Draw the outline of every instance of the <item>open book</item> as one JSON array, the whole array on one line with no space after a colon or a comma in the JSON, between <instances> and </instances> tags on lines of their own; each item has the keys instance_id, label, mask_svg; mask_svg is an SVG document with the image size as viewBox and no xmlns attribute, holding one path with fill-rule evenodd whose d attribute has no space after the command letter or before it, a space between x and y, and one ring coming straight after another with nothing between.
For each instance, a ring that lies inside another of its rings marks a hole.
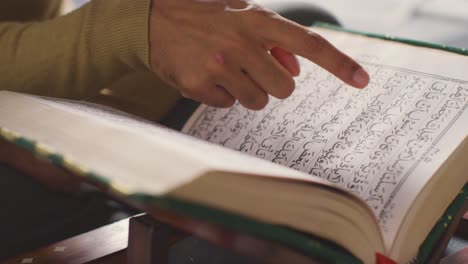
<instances>
[{"instance_id":1,"label":"open book","mask_svg":"<svg viewBox=\"0 0 468 264\"><path fill-rule=\"evenodd\" d=\"M362 63L371 75L370 86L361 91L349 87L312 63L301 60L302 73L296 80L296 91L287 100L272 99L263 111L248 111L237 104L228 110L200 106L183 128L184 134L122 114L89 105L0 91L0 134L4 139L23 145L25 141L36 154L52 159L81 176L97 178L113 187L114 191L130 198L137 194L158 199L168 198L248 218L254 221L297 231L331 241L344 248L364 263L375 263L376 253L382 254L400 263L409 262L415 258L423 241L468 180L467 148L468 116L468 57L450 52L420 47L317 27L317 32Z\"/></svg>"}]
</instances>

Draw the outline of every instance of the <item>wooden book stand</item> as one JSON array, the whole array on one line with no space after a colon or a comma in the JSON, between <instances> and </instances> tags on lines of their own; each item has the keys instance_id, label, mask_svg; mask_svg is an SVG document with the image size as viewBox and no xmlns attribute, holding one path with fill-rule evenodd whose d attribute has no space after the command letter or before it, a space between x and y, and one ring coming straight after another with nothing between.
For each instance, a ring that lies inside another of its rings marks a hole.
<instances>
[{"instance_id":1,"label":"wooden book stand","mask_svg":"<svg viewBox=\"0 0 468 264\"><path fill-rule=\"evenodd\" d=\"M133 263L146 264L168 264L168 253L171 245L188 235L173 227L158 221L146 214L137 216L114 223L75 237L24 254L0 263L5 264L24 264L28 263L39 264L83 263L106 264L129 264ZM269 241L265 241L245 235L232 233L218 228L193 233L197 234L208 240L213 241L238 253L250 256L264 263L302 263L319 264L320 262L280 245L275 244ZM456 236L468 240L468 212L449 228L454 228ZM440 263L447 264L451 263L458 264L468 259L468 247L454 254L443 259ZM439 263L449 239L450 235L440 239L438 248L434 252L430 263ZM200 231L208 225L200 223Z\"/></svg>"}]
</instances>

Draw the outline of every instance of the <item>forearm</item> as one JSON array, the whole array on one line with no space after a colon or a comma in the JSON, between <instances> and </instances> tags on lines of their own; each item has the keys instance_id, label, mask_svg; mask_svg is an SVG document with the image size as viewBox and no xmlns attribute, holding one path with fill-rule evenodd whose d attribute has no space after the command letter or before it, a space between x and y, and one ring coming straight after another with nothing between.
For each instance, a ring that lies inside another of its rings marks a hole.
<instances>
[{"instance_id":1,"label":"forearm","mask_svg":"<svg viewBox=\"0 0 468 264\"><path fill-rule=\"evenodd\" d=\"M135 70L149 70L148 53L148 30L149 0L95 0L82 8L68 15L44 22L34 23L0 23L0 89L44 95L78 99L82 99L94 94L120 76Z\"/></svg>"}]
</instances>

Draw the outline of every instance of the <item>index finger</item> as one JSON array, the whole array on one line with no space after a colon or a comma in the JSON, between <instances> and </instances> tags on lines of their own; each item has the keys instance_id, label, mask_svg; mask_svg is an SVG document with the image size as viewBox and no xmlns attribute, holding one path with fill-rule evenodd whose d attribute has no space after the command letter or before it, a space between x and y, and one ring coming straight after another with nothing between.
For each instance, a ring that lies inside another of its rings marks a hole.
<instances>
[{"instance_id":1,"label":"index finger","mask_svg":"<svg viewBox=\"0 0 468 264\"><path fill-rule=\"evenodd\" d=\"M357 88L362 88L368 85L369 80L369 76L365 70L354 60L339 50L323 37L296 23L281 17L276 17L272 19L276 21L269 31L263 31L266 32L265 38L269 45L274 45L279 46L288 51L308 59L331 73L343 81Z\"/></svg>"}]
</instances>

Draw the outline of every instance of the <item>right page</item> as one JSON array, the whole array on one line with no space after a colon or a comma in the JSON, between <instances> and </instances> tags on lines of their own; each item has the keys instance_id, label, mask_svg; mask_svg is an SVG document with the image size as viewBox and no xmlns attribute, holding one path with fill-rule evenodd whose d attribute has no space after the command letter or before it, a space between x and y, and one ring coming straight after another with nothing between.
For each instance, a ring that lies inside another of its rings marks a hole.
<instances>
[{"instance_id":1,"label":"right page","mask_svg":"<svg viewBox=\"0 0 468 264\"><path fill-rule=\"evenodd\" d=\"M443 51L419 47L320 28L312 29L325 37L339 48L359 61L371 74L371 81L368 87L362 90L353 89L309 61L300 59L302 73L296 80L296 91L286 100L271 99L266 108L260 111L250 111L237 104L229 109L216 109L202 105L189 120L183 131L191 135L308 173L314 177L319 177L357 194L372 208L379 220L384 235L386 247L390 248L402 221L419 192L454 150L466 138L468 130L468 114L466 110L468 99L468 57Z\"/></svg>"}]
</instances>

